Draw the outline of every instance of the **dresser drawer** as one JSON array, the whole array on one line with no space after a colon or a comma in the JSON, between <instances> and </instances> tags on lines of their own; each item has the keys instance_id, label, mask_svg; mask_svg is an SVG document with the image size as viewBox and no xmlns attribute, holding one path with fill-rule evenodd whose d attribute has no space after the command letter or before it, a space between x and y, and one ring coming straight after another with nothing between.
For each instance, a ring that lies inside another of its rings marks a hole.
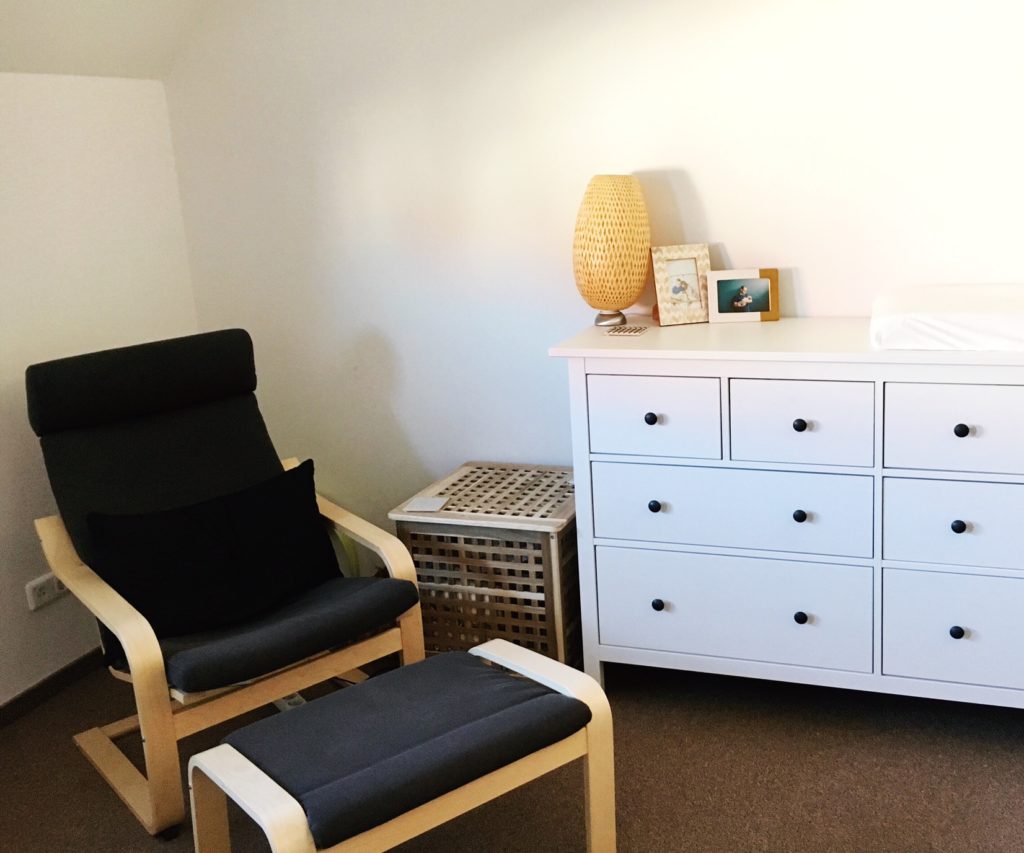
<instances>
[{"instance_id":1,"label":"dresser drawer","mask_svg":"<svg viewBox=\"0 0 1024 853\"><path fill-rule=\"evenodd\" d=\"M1024 666L1020 666L1024 642L1024 580L885 568L883 572L883 674L1020 689L1024 689Z\"/></svg>"},{"instance_id":2,"label":"dresser drawer","mask_svg":"<svg viewBox=\"0 0 1024 853\"><path fill-rule=\"evenodd\" d=\"M874 384L870 382L734 379L730 383L731 458L739 460L872 467L874 459Z\"/></svg>"},{"instance_id":3,"label":"dresser drawer","mask_svg":"<svg viewBox=\"0 0 1024 853\"><path fill-rule=\"evenodd\" d=\"M872 670L872 572L869 567L841 566L618 548L597 547L597 567L599 632L601 644L864 672Z\"/></svg>"},{"instance_id":4,"label":"dresser drawer","mask_svg":"<svg viewBox=\"0 0 1024 853\"><path fill-rule=\"evenodd\" d=\"M915 562L1014 568L1024 568L1024 553L1021 543L1024 502L1024 485L895 478L884 478L883 483L883 555L885 559Z\"/></svg>"},{"instance_id":5,"label":"dresser drawer","mask_svg":"<svg viewBox=\"0 0 1024 853\"><path fill-rule=\"evenodd\" d=\"M595 463L591 466L595 532L596 537L871 558L873 551L873 479L869 476L742 470L625 463ZM807 514L803 522L796 521L793 513L799 511Z\"/></svg>"},{"instance_id":6,"label":"dresser drawer","mask_svg":"<svg viewBox=\"0 0 1024 853\"><path fill-rule=\"evenodd\" d=\"M884 463L887 467L1018 474L1024 472L1024 443L1020 428L1024 415L1024 387L1017 386L887 383L885 387L885 416Z\"/></svg>"},{"instance_id":7,"label":"dresser drawer","mask_svg":"<svg viewBox=\"0 0 1024 853\"><path fill-rule=\"evenodd\" d=\"M588 379L588 406L591 452L710 459L721 459L721 420L720 381L716 378L703 378L590 375Z\"/></svg>"}]
</instances>

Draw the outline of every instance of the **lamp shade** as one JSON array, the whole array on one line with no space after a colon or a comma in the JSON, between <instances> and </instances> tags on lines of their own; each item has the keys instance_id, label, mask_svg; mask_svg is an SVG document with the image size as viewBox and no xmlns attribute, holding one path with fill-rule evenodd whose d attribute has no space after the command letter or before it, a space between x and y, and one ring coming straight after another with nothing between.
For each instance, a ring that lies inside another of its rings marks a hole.
<instances>
[{"instance_id":1,"label":"lamp shade","mask_svg":"<svg viewBox=\"0 0 1024 853\"><path fill-rule=\"evenodd\" d=\"M599 175L593 177L587 186L576 222L573 246L573 268L578 290L587 303L600 311L595 323L599 325L616 325L626 322L621 310L635 303L643 291L650 265L650 228L645 202L639 181L632 175Z\"/></svg>"}]
</instances>

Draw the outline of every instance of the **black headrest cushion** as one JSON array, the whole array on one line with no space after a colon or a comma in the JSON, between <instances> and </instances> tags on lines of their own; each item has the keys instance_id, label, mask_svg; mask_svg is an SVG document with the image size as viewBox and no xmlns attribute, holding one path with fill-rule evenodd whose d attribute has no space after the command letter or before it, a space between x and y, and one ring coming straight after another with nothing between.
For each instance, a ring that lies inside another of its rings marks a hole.
<instances>
[{"instance_id":1,"label":"black headrest cushion","mask_svg":"<svg viewBox=\"0 0 1024 853\"><path fill-rule=\"evenodd\" d=\"M240 329L229 329L54 360L30 366L26 372L26 388L30 424L38 436L74 429L88 428L204 404L230 397L252 393L257 387L252 342L247 332Z\"/></svg>"}]
</instances>

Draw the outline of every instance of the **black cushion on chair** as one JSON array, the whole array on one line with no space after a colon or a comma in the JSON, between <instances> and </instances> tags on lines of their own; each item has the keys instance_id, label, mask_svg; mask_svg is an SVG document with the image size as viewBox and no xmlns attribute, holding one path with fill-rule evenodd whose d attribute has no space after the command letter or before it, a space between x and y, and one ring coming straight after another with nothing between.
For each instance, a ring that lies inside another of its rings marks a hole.
<instances>
[{"instance_id":1,"label":"black cushion on chair","mask_svg":"<svg viewBox=\"0 0 1024 853\"><path fill-rule=\"evenodd\" d=\"M448 653L396 670L236 731L223 740L258 766L303 805L317 848L327 848L568 736L585 726L591 717L588 705L523 678L513 677L466 653Z\"/></svg>"},{"instance_id":2,"label":"black cushion on chair","mask_svg":"<svg viewBox=\"0 0 1024 853\"><path fill-rule=\"evenodd\" d=\"M301 465L246 489L188 506L155 512L117 515L90 513L88 521L96 552L91 567L147 618L159 638L202 632L252 619L303 591L339 575L337 560L317 507L311 459Z\"/></svg>"},{"instance_id":3,"label":"black cushion on chair","mask_svg":"<svg viewBox=\"0 0 1024 853\"><path fill-rule=\"evenodd\" d=\"M40 439L49 479L61 516L79 556L91 566L96 556L87 521L89 513L119 514L152 512L183 506L237 491L280 474L282 468L253 394L255 370L251 338L243 330L226 330L61 359L31 366L26 370L26 389L31 423ZM112 664L124 656L115 637L101 625L106 660Z\"/></svg>"},{"instance_id":4,"label":"black cushion on chair","mask_svg":"<svg viewBox=\"0 0 1024 853\"><path fill-rule=\"evenodd\" d=\"M270 612L256 619L216 631L161 640L169 684L185 692L198 692L224 687L258 677L323 651L345 645L388 624L418 602L416 586L408 581L388 578L345 578L338 576L304 592ZM127 669L123 659L116 668Z\"/></svg>"},{"instance_id":5,"label":"black cushion on chair","mask_svg":"<svg viewBox=\"0 0 1024 853\"><path fill-rule=\"evenodd\" d=\"M89 565L95 557L86 518L89 513L121 514L150 512L188 505L243 489L274 476L283 470L255 400L255 368L251 339L243 330L225 330L73 357L30 366L25 373L30 423L40 438L48 475L60 513L79 555Z\"/></svg>"},{"instance_id":6,"label":"black cushion on chair","mask_svg":"<svg viewBox=\"0 0 1024 853\"><path fill-rule=\"evenodd\" d=\"M105 425L213 402L224 398L249 394L256 389L256 377L250 336L242 329L229 329L64 358L30 366L26 372L29 421L38 436Z\"/></svg>"}]
</instances>

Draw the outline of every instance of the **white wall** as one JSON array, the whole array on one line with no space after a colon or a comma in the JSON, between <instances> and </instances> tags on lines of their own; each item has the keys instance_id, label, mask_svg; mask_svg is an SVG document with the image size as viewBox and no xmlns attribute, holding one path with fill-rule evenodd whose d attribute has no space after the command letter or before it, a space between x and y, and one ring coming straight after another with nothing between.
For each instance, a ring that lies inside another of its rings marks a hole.
<instances>
[{"instance_id":1,"label":"white wall","mask_svg":"<svg viewBox=\"0 0 1024 853\"><path fill-rule=\"evenodd\" d=\"M1020 281L1020 201L1023 197L1021 7L1001 2L679 0L430 0L263 2L226 0L209 9L166 82L201 327L244 325L255 334L263 407L281 452L313 455L326 491L381 520L386 509L452 466L472 458L566 463L570 456L564 365L546 358L546 348L591 320L573 285L569 250L576 211L589 176L603 172L636 172L647 192L655 245L708 240L716 267L779 266L784 314L866 315L876 293L913 283Z\"/></svg>"},{"instance_id":2,"label":"white wall","mask_svg":"<svg viewBox=\"0 0 1024 853\"><path fill-rule=\"evenodd\" d=\"M97 645L95 623L70 596L34 613L27 610L24 582L47 571L32 525L33 518L55 512L37 440L27 423L23 371L31 363L73 354L193 332L197 328L164 91L161 82L0 73L0 389L0 705Z\"/></svg>"}]
</instances>

